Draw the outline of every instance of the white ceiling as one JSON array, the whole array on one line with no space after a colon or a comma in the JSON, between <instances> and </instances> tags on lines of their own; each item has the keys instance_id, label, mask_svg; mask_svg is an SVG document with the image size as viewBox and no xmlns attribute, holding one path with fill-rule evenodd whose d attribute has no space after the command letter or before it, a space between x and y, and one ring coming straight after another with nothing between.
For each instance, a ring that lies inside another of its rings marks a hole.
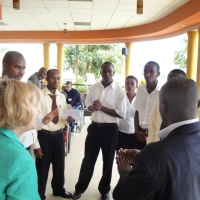
<instances>
[{"instance_id":1,"label":"white ceiling","mask_svg":"<svg viewBox=\"0 0 200 200\"><path fill-rule=\"evenodd\" d=\"M20 10L14 10L12 7L12 0L0 0L0 4L2 5L2 20L1 21L7 25L0 25L0 31L32 31L30 30L39 31L56 31L63 30L65 27L64 23L68 23L66 27L69 31L92 30L118 29L136 26L146 24L161 19L181 6L190 0L144 0L144 6L143 15L136 15L136 4L137 0L94 0L91 2L60 0L20 0ZM91 22L91 26L75 26L73 22Z\"/></svg>"}]
</instances>

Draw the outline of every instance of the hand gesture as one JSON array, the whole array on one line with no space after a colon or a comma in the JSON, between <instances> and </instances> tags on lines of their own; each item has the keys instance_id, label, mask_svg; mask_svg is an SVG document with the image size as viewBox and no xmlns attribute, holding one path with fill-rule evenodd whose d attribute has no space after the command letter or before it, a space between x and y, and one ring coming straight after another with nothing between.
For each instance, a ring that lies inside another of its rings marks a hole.
<instances>
[{"instance_id":1,"label":"hand gesture","mask_svg":"<svg viewBox=\"0 0 200 200\"><path fill-rule=\"evenodd\" d=\"M100 111L101 107L101 102L99 100L95 100L93 103L93 105L92 105L94 110L96 111Z\"/></svg>"},{"instance_id":2,"label":"hand gesture","mask_svg":"<svg viewBox=\"0 0 200 200\"><path fill-rule=\"evenodd\" d=\"M134 163L134 159L136 155L141 151L137 149L124 149L125 154L126 153L128 161L130 162L128 163Z\"/></svg>"},{"instance_id":3,"label":"hand gesture","mask_svg":"<svg viewBox=\"0 0 200 200\"><path fill-rule=\"evenodd\" d=\"M51 122L54 118L54 117L58 115L58 108L54 110L49 113L42 119L42 123L46 125L47 124Z\"/></svg>"},{"instance_id":4,"label":"hand gesture","mask_svg":"<svg viewBox=\"0 0 200 200\"><path fill-rule=\"evenodd\" d=\"M118 166L118 171L120 175L122 173L120 172L127 171L131 171L132 167L131 167L126 153L123 149L119 149L121 150L118 150L118 155L116 157L116 162Z\"/></svg>"}]
</instances>

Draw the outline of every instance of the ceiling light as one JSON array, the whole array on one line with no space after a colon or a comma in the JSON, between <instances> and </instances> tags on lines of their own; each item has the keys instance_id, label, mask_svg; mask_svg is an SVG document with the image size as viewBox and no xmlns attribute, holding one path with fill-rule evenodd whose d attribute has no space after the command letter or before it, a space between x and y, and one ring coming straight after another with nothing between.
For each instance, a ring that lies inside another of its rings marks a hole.
<instances>
[{"instance_id":1,"label":"ceiling light","mask_svg":"<svg viewBox=\"0 0 200 200\"><path fill-rule=\"evenodd\" d=\"M74 25L77 26L90 26L92 24L89 22L74 22Z\"/></svg>"},{"instance_id":2,"label":"ceiling light","mask_svg":"<svg viewBox=\"0 0 200 200\"><path fill-rule=\"evenodd\" d=\"M143 0L137 0L137 14L143 14Z\"/></svg>"},{"instance_id":3,"label":"ceiling light","mask_svg":"<svg viewBox=\"0 0 200 200\"><path fill-rule=\"evenodd\" d=\"M66 25L68 23L64 23L65 27L63 31L65 38L67 36L67 32Z\"/></svg>"},{"instance_id":4,"label":"ceiling light","mask_svg":"<svg viewBox=\"0 0 200 200\"><path fill-rule=\"evenodd\" d=\"M20 9L20 0L13 0L13 9L18 10Z\"/></svg>"}]
</instances>

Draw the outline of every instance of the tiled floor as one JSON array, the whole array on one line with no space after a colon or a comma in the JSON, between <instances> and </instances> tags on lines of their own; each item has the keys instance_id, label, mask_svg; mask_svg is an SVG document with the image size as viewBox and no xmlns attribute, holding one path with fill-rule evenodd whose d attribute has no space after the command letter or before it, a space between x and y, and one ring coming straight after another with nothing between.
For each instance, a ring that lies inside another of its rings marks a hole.
<instances>
[{"instance_id":1,"label":"tiled floor","mask_svg":"<svg viewBox=\"0 0 200 200\"><path fill-rule=\"evenodd\" d=\"M82 129L81 133L73 133L72 137L71 138L71 148L70 152L71 153L66 156L65 164L66 162L65 173L65 186L66 190L72 193L74 193L75 187L76 181L77 183L80 168L84 153L84 146L85 138L87 134L87 127L90 123L90 121L89 117L85 117L85 124ZM100 194L98 190L98 185L102 172L102 161L101 152L100 152L95 168L92 180L91 181L88 188L85 192L81 197L80 200L100 200ZM50 168L48 183L47 185L46 194L47 200L53 200L64 199L59 197L54 197L52 194L51 183L52 173ZM112 180L111 184L110 199L112 200L112 191L116 184L118 180L119 176L117 171L117 167L114 160L113 171Z\"/></svg>"}]
</instances>

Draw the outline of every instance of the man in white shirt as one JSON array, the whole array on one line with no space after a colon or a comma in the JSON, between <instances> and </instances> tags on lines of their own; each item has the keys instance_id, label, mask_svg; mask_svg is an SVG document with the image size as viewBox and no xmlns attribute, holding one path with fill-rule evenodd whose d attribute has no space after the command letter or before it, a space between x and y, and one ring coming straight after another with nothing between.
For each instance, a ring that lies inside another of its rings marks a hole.
<instances>
[{"instance_id":1,"label":"man in white shirt","mask_svg":"<svg viewBox=\"0 0 200 200\"><path fill-rule=\"evenodd\" d=\"M159 98L160 106L160 112L162 120L167 127L159 132L158 135L162 140L149 144L139 153L135 150L120 150L117 157L118 170L120 175L119 181L113 192L113 196L114 200L140 200L165 200L200 200L200 192L199 188L200 182L200 158L199 160L200 150L199 146L200 142L200 123L197 117L198 99L199 99L198 88L197 84L192 79L188 79L184 77L174 77L167 82L161 89ZM130 167L129 160L134 160L133 168Z\"/></svg>"},{"instance_id":2,"label":"man in white shirt","mask_svg":"<svg viewBox=\"0 0 200 200\"><path fill-rule=\"evenodd\" d=\"M138 145L138 149L141 149L140 150L144 148L146 144L146 139L148 136L148 131L150 118L153 112L155 106L158 101L159 97L160 86L159 86L157 78L160 74L160 67L157 62L152 61L148 61L150 62L147 62L144 68L144 77L146 81L146 84L139 87L137 91L137 94L136 99L134 103L134 106L136 110L134 119L135 129L135 133L140 143Z\"/></svg>"},{"instance_id":3,"label":"man in white shirt","mask_svg":"<svg viewBox=\"0 0 200 200\"><path fill-rule=\"evenodd\" d=\"M118 118L124 118L126 113L126 99L125 94L122 88L116 84L113 80L114 70L114 66L109 62L105 62L101 67L101 72L102 80L92 86L88 94L85 102L88 110L92 112L91 118L92 122L88 127L88 134L85 143L85 153L80 170L79 179L75 187L75 192L72 199L79 199L81 195L87 188L89 184L93 174L94 168L100 149L101 149L103 157L103 174L99 184L98 188L101 194L101 200L109 200L110 182L111 182L112 170L113 162L117 143L118 133L118 128L117 126Z\"/></svg>"},{"instance_id":4,"label":"man in white shirt","mask_svg":"<svg viewBox=\"0 0 200 200\"><path fill-rule=\"evenodd\" d=\"M65 191L64 184L65 183L64 176L65 178L64 171L65 163L64 156L65 156L64 149L64 143L63 130L64 126L68 124L68 122L72 122L73 118L69 117L65 120L63 115L62 110L68 107L66 103L65 96L57 90L58 85L60 81L60 72L56 69L52 69L47 71L47 78L46 76L47 85L41 92L40 108L41 112L40 111L39 117L43 118L48 113L56 107L58 108L58 115L48 124L42 126L41 130L38 130L38 139L41 149L35 149L34 152L36 156L36 166L38 177L38 191L40 196L42 200L46 199L45 193L48 176L50 165L52 163L53 172L53 176L51 184L53 191L53 196L60 196L64 198L72 198L72 193Z\"/></svg>"},{"instance_id":5,"label":"man in white shirt","mask_svg":"<svg viewBox=\"0 0 200 200\"><path fill-rule=\"evenodd\" d=\"M160 115L159 108L159 103L158 101L154 109L154 110L150 119L149 127L148 131L147 144L152 142L159 141L160 139L157 135L156 133L161 129L162 129L166 127L163 123ZM179 76L181 76L186 77L186 73L182 70L178 69L173 69L175 70L170 71L167 78L167 81L172 78ZM162 128L161 126L162 124Z\"/></svg>"},{"instance_id":6,"label":"man in white shirt","mask_svg":"<svg viewBox=\"0 0 200 200\"><path fill-rule=\"evenodd\" d=\"M126 149L137 149L137 147L138 141L136 136L135 133L134 121L135 109L133 106L136 98L136 90L138 86L138 82L137 78L131 75L127 77L126 77L125 81L126 99L126 103L127 107L126 112L126 116L124 119L122 118L119 119L118 127L119 131L117 147L117 150L121 149L119 148Z\"/></svg>"}]
</instances>

